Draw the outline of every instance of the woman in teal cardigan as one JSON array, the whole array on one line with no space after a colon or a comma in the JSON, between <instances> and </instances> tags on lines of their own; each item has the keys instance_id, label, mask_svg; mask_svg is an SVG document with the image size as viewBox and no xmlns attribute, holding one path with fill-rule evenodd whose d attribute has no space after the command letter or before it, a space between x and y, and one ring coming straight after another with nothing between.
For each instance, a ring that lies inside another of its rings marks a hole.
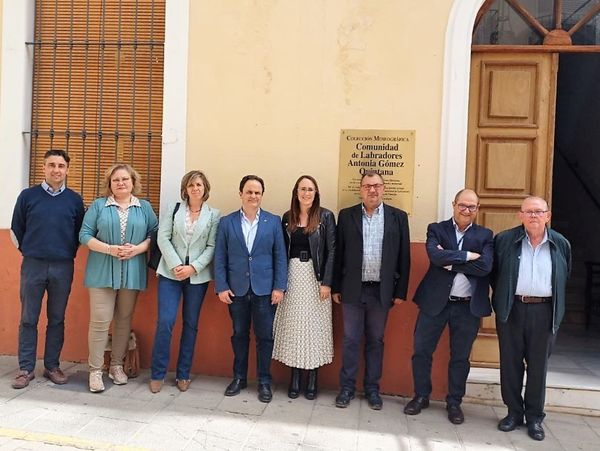
<instances>
[{"instance_id":1,"label":"woman in teal cardigan","mask_svg":"<svg viewBox=\"0 0 600 451\"><path fill-rule=\"evenodd\" d=\"M136 300L140 290L145 289L147 285L146 252L149 246L151 232L157 229L158 223L156 216L148 201L136 198L142 191L139 173L126 163L117 163L109 168L105 175L104 186L104 197L96 199L86 212L79 237L82 244L87 245L90 250L87 262L84 283L89 290L90 300L90 321L88 335L89 357L89 389L93 392L103 392L102 368L110 323L113 322L112 349L109 372L109 376L116 385L127 384L127 376L123 369L123 363L127 348Z\"/></svg>"}]
</instances>

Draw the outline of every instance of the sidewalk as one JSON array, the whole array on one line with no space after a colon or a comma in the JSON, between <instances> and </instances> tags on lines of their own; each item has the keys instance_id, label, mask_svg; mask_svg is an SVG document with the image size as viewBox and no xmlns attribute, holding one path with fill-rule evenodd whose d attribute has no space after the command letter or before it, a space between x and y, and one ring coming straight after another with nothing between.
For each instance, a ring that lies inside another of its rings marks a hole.
<instances>
[{"instance_id":1,"label":"sidewalk","mask_svg":"<svg viewBox=\"0 0 600 451\"><path fill-rule=\"evenodd\" d=\"M346 410L334 407L335 391L321 391L316 401L308 401L302 397L295 400L287 399L287 386L274 386L274 400L269 405L258 402L256 395L256 385L252 384L238 396L230 398L222 395L228 379L203 376L195 376L188 392L181 394L169 379L160 394L153 395L147 388L149 374L147 370L124 386L116 386L105 376L106 392L92 395L87 389L87 373L85 364L64 364L63 369L71 378L67 385L55 386L41 376L43 364L38 362L36 377L25 390L13 390L10 385L17 368L16 357L0 356L0 450L54 450L95 449L125 450L140 449L169 450L332 450L537 450L600 450L600 418L555 413L550 412L545 420L546 439L540 443L530 440L524 427L509 433L498 432L495 425L505 413L505 409L473 404L463 404L466 420L463 425L454 426L446 419L445 403L435 402L419 416L409 417L401 413L407 399L399 397L385 396L383 411L373 411L359 395Z\"/></svg>"}]
</instances>

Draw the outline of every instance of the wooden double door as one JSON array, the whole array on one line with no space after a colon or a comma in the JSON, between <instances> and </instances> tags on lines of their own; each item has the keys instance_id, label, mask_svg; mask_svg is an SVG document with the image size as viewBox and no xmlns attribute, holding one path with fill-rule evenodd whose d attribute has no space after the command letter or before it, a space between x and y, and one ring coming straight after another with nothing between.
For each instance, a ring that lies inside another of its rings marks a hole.
<instances>
[{"instance_id":1,"label":"wooden double door","mask_svg":"<svg viewBox=\"0 0 600 451\"><path fill-rule=\"evenodd\" d=\"M474 51L472 55L470 89L467 156L466 186L475 190L479 194L481 207L476 222L498 232L519 224L517 213L524 198L533 194L551 200L556 86L558 63L558 53L546 52L507 53ZM494 316L482 319L481 329L472 351L471 361L475 366L498 367L499 358Z\"/></svg>"}]
</instances>

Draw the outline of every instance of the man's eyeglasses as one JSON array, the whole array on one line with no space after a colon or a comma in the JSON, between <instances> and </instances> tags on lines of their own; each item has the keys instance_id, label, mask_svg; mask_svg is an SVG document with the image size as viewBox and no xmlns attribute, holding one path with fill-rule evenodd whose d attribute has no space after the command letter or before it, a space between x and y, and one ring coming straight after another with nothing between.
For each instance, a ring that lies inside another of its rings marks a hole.
<instances>
[{"instance_id":1,"label":"man's eyeglasses","mask_svg":"<svg viewBox=\"0 0 600 451\"><path fill-rule=\"evenodd\" d=\"M477 211L478 207L478 205L468 205L460 203L456 205L460 211L463 212L467 210L471 213Z\"/></svg>"},{"instance_id":2,"label":"man's eyeglasses","mask_svg":"<svg viewBox=\"0 0 600 451\"><path fill-rule=\"evenodd\" d=\"M548 213L548 210L529 210L525 211L521 211L521 213L527 216L532 217L540 217L544 215L546 213Z\"/></svg>"},{"instance_id":3,"label":"man's eyeglasses","mask_svg":"<svg viewBox=\"0 0 600 451\"><path fill-rule=\"evenodd\" d=\"M303 192L311 193L315 192L315 189L311 187L300 187L299 186L298 191Z\"/></svg>"},{"instance_id":4,"label":"man's eyeglasses","mask_svg":"<svg viewBox=\"0 0 600 451\"><path fill-rule=\"evenodd\" d=\"M366 191L370 191L372 189L379 190L383 188L384 184L380 183L376 183L378 184L363 184L362 183L361 188Z\"/></svg>"}]
</instances>

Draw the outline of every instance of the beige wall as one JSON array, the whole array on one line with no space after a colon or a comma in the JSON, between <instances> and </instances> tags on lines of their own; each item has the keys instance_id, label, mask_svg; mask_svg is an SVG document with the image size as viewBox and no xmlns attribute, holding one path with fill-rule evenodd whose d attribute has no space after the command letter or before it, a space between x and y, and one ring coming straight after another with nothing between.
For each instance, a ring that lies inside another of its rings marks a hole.
<instances>
[{"instance_id":1,"label":"beige wall","mask_svg":"<svg viewBox=\"0 0 600 451\"><path fill-rule=\"evenodd\" d=\"M3 0L0 0L0 74L2 74L2 60L1 55L2 57L2 50L1 52L2 46L2 34L3 28L2 30L3 18L3 8L4 10ZM0 89L0 91L0 97L2 94Z\"/></svg>"},{"instance_id":2,"label":"beige wall","mask_svg":"<svg viewBox=\"0 0 600 451\"><path fill-rule=\"evenodd\" d=\"M424 241L426 225L436 219L444 38L451 0L381 0L375 1L325 0L260 0L192 0L190 6L189 80L188 93L187 168L203 168L213 184L211 203L226 212L239 207L237 184L244 174L255 173L265 178L266 188L263 207L280 215L288 206L292 184L301 173L310 173L319 180L323 205L336 211L339 137L341 128L380 129L416 129L415 193L411 229L412 241Z\"/></svg>"}]
</instances>

